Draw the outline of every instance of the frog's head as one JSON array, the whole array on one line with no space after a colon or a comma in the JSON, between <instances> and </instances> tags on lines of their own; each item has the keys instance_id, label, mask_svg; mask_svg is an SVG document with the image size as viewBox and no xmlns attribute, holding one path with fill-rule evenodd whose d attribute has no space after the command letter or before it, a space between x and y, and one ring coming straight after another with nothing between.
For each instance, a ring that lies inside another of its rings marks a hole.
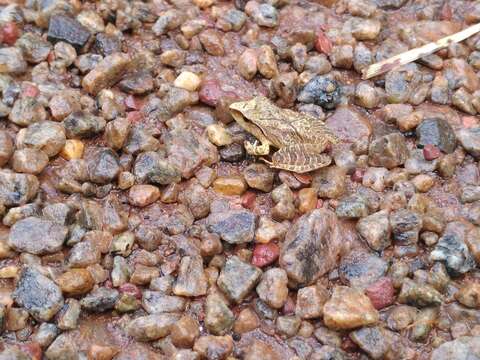
<instances>
[{"instance_id":1,"label":"frog's head","mask_svg":"<svg viewBox=\"0 0 480 360\"><path fill-rule=\"evenodd\" d=\"M252 118L251 117L250 114L254 111L256 107L256 103L255 99L250 99L252 100L245 101L241 101L230 104L229 108L232 114L239 113L248 119Z\"/></svg>"}]
</instances>

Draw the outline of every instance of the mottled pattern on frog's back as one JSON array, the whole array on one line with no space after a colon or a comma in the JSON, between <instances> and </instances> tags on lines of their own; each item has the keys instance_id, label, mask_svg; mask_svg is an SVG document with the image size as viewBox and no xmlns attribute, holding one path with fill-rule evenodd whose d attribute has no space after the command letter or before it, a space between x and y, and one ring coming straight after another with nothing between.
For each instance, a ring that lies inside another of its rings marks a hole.
<instances>
[{"instance_id":1,"label":"mottled pattern on frog's back","mask_svg":"<svg viewBox=\"0 0 480 360\"><path fill-rule=\"evenodd\" d=\"M280 108L275 105L265 97L259 96L241 104L243 104L239 110L245 118L260 128L271 143L278 148L300 143L316 143L328 141L335 142L335 136L327 129L322 121L310 115L296 112L289 109Z\"/></svg>"}]
</instances>

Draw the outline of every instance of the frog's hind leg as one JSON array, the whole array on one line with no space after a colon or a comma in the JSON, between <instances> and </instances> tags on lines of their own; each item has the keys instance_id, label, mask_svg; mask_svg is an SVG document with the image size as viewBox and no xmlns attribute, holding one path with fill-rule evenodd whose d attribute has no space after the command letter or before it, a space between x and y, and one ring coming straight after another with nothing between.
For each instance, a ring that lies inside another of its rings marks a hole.
<instances>
[{"instance_id":1,"label":"frog's hind leg","mask_svg":"<svg viewBox=\"0 0 480 360\"><path fill-rule=\"evenodd\" d=\"M282 148L272 155L272 161L263 160L272 167L299 173L306 173L329 165L332 160L330 156L321 152L325 149L325 145L321 144L297 144Z\"/></svg>"}]
</instances>

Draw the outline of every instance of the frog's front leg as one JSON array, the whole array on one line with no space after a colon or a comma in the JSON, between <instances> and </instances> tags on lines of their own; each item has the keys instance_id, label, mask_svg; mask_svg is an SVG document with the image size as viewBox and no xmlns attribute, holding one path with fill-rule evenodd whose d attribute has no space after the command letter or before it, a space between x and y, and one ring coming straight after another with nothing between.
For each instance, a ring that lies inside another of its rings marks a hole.
<instances>
[{"instance_id":1,"label":"frog's front leg","mask_svg":"<svg viewBox=\"0 0 480 360\"><path fill-rule=\"evenodd\" d=\"M269 143L263 142L259 146L257 141L256 141L252 144L251 142L245 141L244 146L246 150L249 155L259 156L263 156L268 155L270 151L270 147Z\"/></svg>"}]
</instances>

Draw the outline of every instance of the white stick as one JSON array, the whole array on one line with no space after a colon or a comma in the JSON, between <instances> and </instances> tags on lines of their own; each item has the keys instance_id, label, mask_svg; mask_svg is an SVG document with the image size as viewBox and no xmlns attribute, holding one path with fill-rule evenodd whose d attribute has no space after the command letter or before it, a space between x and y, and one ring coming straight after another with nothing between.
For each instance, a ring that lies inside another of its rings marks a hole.
<instances>
[{"instance_id":1,"label":"white stick","mask_svg":"<svg viewBox=\"0 0 480 360\"><path fill-rule=\"evenodd\" d=\"M456 33L445 37L417 48L412 49L387 59L371 65L362 71L362 79L368 79L382 74L400 66L407 64L425 56L432 54L442 48L447 47L450 43L454 43L462 41L475 34L480 32L480 22Z\"/></svg>"}]
</instances>

